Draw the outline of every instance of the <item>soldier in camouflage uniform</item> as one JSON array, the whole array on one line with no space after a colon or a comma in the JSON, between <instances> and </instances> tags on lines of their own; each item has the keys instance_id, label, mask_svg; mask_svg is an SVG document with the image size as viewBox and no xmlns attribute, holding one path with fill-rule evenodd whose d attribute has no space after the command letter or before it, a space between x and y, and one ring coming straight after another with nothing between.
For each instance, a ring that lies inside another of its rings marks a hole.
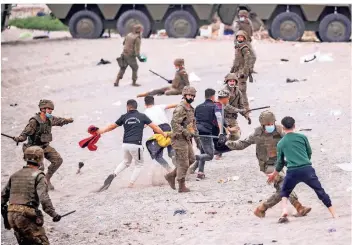
<instances>
[{"instance_id":1,"label":"soldier in camouflage uniform","mask_svg":"<svg viewBox=\"0 0 352 245\"><path fill-rule=\"evenodd\" d=\"M28 139L28 143L23 145L23 151L25 151L27 147L32 146L40 146L44 151L44 157L51 163L49 167L46 175L46 179L50 190L54 190L54 186L51 184L50 180L53 175L62 164L63 160L58 152L52 147L48 144L52 141L52 135L51 131L53 126L62 126L73 122L72 118L67 119L53 116L51 114L54 109L54 105L52 101L43 99L45 100L40 100L39 104L40 112L30 119L28 124L22 132L19 137L14 137L14 141L19 142L24 142ZM40 169L44 170L44 165L42 165Z\"/></svg>"},{"instance_id":2,"label":"soldier in camouflage uniform","mask_svg":"<svg viewBox=\"0 0 352 245\"><path fill-rule=\"evenodd\" d=\"M183 88L190 85L188 78L188 75L185 69L184 64L184 59L178 58L179 59L175 59L174 64L176 71L174 79L167 81L172 85L158 89L156 89L149 92L144 93L137 95L137 99L139 97L144 97L148 95L154 96L157 95L164 95L162 94L169 95L181 95L182 93Z\"/></svg>"},{"instance_id":3,"label":"soldier in camouflage uniform","mask_svg":"<svg viewBox=\"0 0 352 245\"><path fill-rule=\"evenodd\" d=\"M239 113L247 119L250 125L250 120L251 120L246 112L246 108L244 107L243 98L242 94L238 87L238 79L236 74L231 73L226 76L225 81L225 85L222 91L219 91L218 95L219 101L221 104L225 105L224 110L224 116L225 122L230 133L230 140L239 140L241 133L240 128L237 121L238 113Z\"/></svg>"},{"instance_id":4,"label":"soldier in camouflage uniform","mask_svg":"<svg viewBox=\"0 0 352 245\"><path fill-rule=\"evenodd\" d=\"M256 155L259 162L260 171L261 171L267 174L274 172L277 155L276 147L278 143L284 135L284 132L282 126L274 124L276 120L274 114L270 111L264 111L260 114L259 121L262 126L255 128L253 133L243 140L235 141L227 141L226 146L233 150L242 150L253 144L256 144ZM282 172L279 174L274 182L274 187L277 191L265 201L258 206L254 212L255 215L260 218L265 217L265 213L267 209L271 208L281 201L280 191L282 187L285 174L286 173ZM297 195L293 192L290 195L289 199L291 203L295 208L297 210L298 216L304 216L311 211L311 208L302 206L298 199Z\"/></svg>"},{"instance_id":5,"label":"soldier in camouflage uniform","mask_svg":"<svg viewBox=\"0 0 352 245\"><path fill-rule=\"evenodd\" d=\"M236 33L241 30L245 31L247 33L248 41L249 42L253 41L252 40L251 38L253 35L253 27L252 22L249 18L249 14L247 10L240 10L238 13L239 19L237 19L234 23L233 27L234 33Z\"/></svg>"},{"instance_id":6,"label":"soldier in camouflage uniform","mask_svg":"<svg viewBox=\"0 0 352 245\"><path fill-rule=\"evenodd\" d=\"M39 166L43 164L44 152L42 148L38 146L31 146L26 149L24 155L24 160L27 161L27 165L12 175L6 185L1 194L1 202L2 210L7 210L8 225L4 225L9 229L13 228L16 239L20 245L29 245L31 244L50 245L43 226L44 220L42 212L38 209L40 204L45 212L52 217L54 222L60 221L61 216L57 214L50 199L44 173L39 170Z\"/></svg>"},{"instance_id":7,"label":"soldier in camouflage uniform","mask_svg":"<svg viewBox=\"0 0 352 245\"><path fill-rule=\"evenodd\" d=\"M171 124L172 129L171 140L171 144L175 152L176 168L171 172L164 176L172 189L176 189L175 182L175 178L177 178L179 185L178 192L188 192L191 190L185 186L185 180L188 168L196 161L192 146L192 139L194 134L198 134L196 126L194 113L195 111L191 104L193 102L196 95L196 91L195 88L189 86L185 86L182 92L182 95L184 99L174 110L172 119ZM199 138L195 138L198 147L200 145Z\"/></svg>"},{"instance_id":8,"label":"soldier in camouflage uniform","mask_svg":"<svg viewBox=\"0 0 352 245\"><path fill-rule=\"evenodd\" d=\"M248 77L250 78L249 82L253 82L252 77L253 70L256 59L254 52L251 46L248 42L248 38L245 31L240 30L236 33L235 56L234 62L232 67L229 73L235 73L239 74L239 88L242 93L244 105L246 109L249 109L249 106L247 94L247 81Z\"/></svg>"},{"instance_id":9,"label":"soldier in camouflage uniform","mask_svg":"<svg viewBox=\"0 0 352 245\"><path fill-rule=\"evenodd\" d=\"M139 86L141 85L136 83L138 77L137 74L138 68L137 59L138 57L139 61L143 62L142 58L140 54L141 38L141 36L143 32L143 27L140 25L135 25L133 28L133 32L129 33L125 38L123 44L124 45L123 52L119 58L117 58L118 63L120 67L114 86L119 86L119 82L123 77L126 70L128 66L130 66L132 70L132 86Z\"/></svg>"}]
</instances>

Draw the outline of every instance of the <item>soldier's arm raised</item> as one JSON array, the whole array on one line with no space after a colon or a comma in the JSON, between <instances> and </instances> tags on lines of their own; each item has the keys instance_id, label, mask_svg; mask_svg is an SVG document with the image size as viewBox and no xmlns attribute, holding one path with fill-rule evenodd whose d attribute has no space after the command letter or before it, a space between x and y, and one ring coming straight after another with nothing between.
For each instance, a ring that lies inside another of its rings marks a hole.
<instances>
[{"instance_id":1,"label":"soldier's arm raised","mask_svg":"<svg viewBox=\"0 0 352 245\"><path fill-rule=\"evenodd\" d=\"M19 137L15 137L14 141L15 140L17 142L21 142L26 141L28 136L30 136L34 134L36 130L37 121L35 119L31 119L22 132Z\"/></svg>"},{"instance_id":2,"label":"soldier's arm raised","mask_svg":"<svg viewBox=\"0 0 352 245\"><path fill-rule=\"evenodd\" d=\"M43 174L40 174L38 177L37 181L37 185L36 189L39 200L42 206L44 212L48 214L49 216L53 217L57 216L57 214L54 208L48 193L48 189L47 184L45 181L45 178Z\"/></svg>"},{"instance_id":3,"label":"soldier's arm raised","mask_svg":"<svg viewBox=\"0 0 352 245\"><path fill-rule=\"evenodd\" d=\"M140 56L140 49L141 43L141 39L139 36L137 39L136 37L134 48L135 54L137 57Z\"/></svg>"},{"instance_id":4,"label":"soldier's arm raised","mask_svg":"<svg viewBox=\"0 0 352 245\"><path fill-rule=\"evenodd\" d=\"M243 140L233 141L228 141L225 143L230 149L235 150L242 150L255 143L255 133L250 134L247 138Z\"/></svg>"},{"instance_id":5,"label":"soldier's arm raised","mask_svg":"<svg viewBox=\"0 0 352 245\"><path fill-rule=\"evenodd\" d=\"M67 124L72 123L74 120L71 118L66 119L66 118L57 117L53 116L52 121L52 126L63 126Z\"/></svg>"},{"instance_id":6,"label":"soldier's arm raised","mask_svg":"<svg viewBox=\"0 0 352 245\"><path fill-rule=\"evenodd\" d=\"M10 178L6 185L3 189L1 193L1 203L2 207L4 204L5 206L8 201L10 196L11 181L11 178Z\"/></svg>"}]
</instances>

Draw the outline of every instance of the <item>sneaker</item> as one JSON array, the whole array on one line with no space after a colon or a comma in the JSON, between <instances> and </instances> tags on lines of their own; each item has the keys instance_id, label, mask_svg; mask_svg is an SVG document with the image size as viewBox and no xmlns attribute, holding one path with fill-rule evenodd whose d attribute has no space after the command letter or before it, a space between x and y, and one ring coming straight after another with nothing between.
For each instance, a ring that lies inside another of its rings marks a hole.
<instances>
[{"instance_id":1,"label":"sneaker","mask_svg":"<svg viewBox=\"0 0 352 245\"><path fill-rule=\"evenodd\" d=\"M196 181L199 181L205 178L205 174L200 172L197 174Z\"/></svg>"}]
</instances>

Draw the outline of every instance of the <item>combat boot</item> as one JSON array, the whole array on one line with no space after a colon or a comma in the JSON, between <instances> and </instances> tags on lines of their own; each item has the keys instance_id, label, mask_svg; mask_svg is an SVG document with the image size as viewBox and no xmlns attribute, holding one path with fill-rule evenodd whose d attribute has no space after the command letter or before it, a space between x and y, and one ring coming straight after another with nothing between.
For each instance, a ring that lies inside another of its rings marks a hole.
<instances>
[{"instance_id":1,"label":"combat boot","mask_svg":"<svg viewBox=\"0 0 352 245\"><path fill-rule=\"evenodd\" d=\"M190 189L186 187L185 182L185 178L184 178L180 180L178 180L179 186L178 192L181 193L186 192L190 192Z\"/></svg>"},{"instance_id":2,"label":"combat boot","mask_svg":"<svg viewBox=\"0 0 352 245\"><path fill-rule=\"evenodd\" d=\"M176 179L176 169L174 169L174 170L170 172L164 176L168 183L172 189L176 190L175 177Z\"/></svg>"},{"instance_id":3,"label":"combat boot","mask_svg":"<svg viewBox=\"0 0 352 245\"><path fill-rule=\"evenodd\" d=\"M133 80L132 82L132 86L138 87L141 86L140 84L136 83L136 80Z\"/></svg>"},{"instance_id":4,"label":"combat boot","mask_svg":"<svg viewBox=\"0 0 352 245\"><path fill-rule=\"evenodd\" d=\"M267 209L267 207L265 207L264 203L263 203L259 205L254 212L254 216L255 215L260 218L264 218L265 217L265 213Z\"/></svg>"},{"instance_id":5,"label":"combat boot","mask_svg":"<svg viewBox=\"0 0 352 245\"><path fill-rule=\"evenodd\" d=\"M120 78L118 77L117 77L115 82L114 85L114 86L118 87L119 85Z\"/></svg>"},{"instance_id":6,"label":"combat boot","mask_svg":"<svg viewBox=\"0 0 352 245\"><path fill-rule=\"evenodd\" d=\"M294 215L297 217L299 217L306 216L311 210L311 208L310 207L306 207L301 204L297 199L296 202L295 200L293 204L292 202L292 204L296 210L297 212L298 213Z\"/></svg>"}]
</instances>

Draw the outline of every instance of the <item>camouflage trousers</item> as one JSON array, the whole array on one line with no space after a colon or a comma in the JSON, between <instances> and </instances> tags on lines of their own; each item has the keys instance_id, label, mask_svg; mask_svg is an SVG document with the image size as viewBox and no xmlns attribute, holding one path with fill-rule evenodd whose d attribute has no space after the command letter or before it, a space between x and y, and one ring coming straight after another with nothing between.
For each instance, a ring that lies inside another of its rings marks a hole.
<instances>
[{"instance_id":1,"label":"camouflage trousers","mask_svg":"<svg viewBox=\"0 0 352 245\"><path fill-rule=\"evenodd\" d=\"M120 68L119 73L118 71L117 79L122 79L126 70L128 66L130 66L132 70L132 79L133 81L137 81L138 75L137 77L137 72L139 67L137 62L137 58L133 56L127 56L121 55L121 64L119 64Z\"/></svg>"},{"instance_id":2,"label":"camouflage trousers","mask_svg":"<svg viewBox=\"0 0 352 245\"><path fill-rule=\"evenodd\" d=\"M282 188L285 176L285 173L281 171L274 182L274 187L276 191L275 193L271 195L268 199L263 202L264 207L268 209L269 208L271 208L280 202L282 198L281 197L280 192ZM289 197L289 201L293 206L295 202L298 201L298 198L295 192L292 191ZM274 168L272 166L272 170L269 170L266 166L266 170L265 173L267 174L272 173Z\"/></svg>"},{"instance_id":3,"label":"camouflage trousers","mask_svg":"<svg viewBox=\"0 0 352 245\"><path fill-rule=\"evenodd\" d=\"M18 212L9 212L8 214L8 218L10 226L14 229L14 233L19 245L48 245L50 244L48 239L46 235L44 227L40 226L38 226L32 218L29 218L23 215L22 213Z\"/></svg>"},{"instance_id":4,"label":"camouflage trousers","mask_svg":"<svg viewBox=\"0 0 352 245\"><path fill-rule=\"evenodd\" d=\"M238 123L236 119L234 119L230 118L232 119L225 119L227 124L230 129L229 131L230 135L229 136L229 140L234 141L239 140L241 135L241 131Z\"/></svg>"},{"instance_id":5,"label":"camouflage trousers","mask_svg":"<svg viewBox=\"0 0 352 245\"><path fill-rule=\"evenodd\" d=\"M164 94L168 96L169 95L180 95L182 94L182 90L177 89L173 88L170 86L166 87L165 87L158 89L153 90L149 92L148 91L148 95L154 96L157 95L162 95Z\"/></svg>"},{"instance_id":6,"label":"camouflage trousers","mask_svg":"<svg viewBox=\"0 0 352 245\"><path fill-rule=\"evenodd\" d=\"M176 179L178 180L185 179L186 177L187 171L190 165L194 163L196 159L194 153L192 145L191 140L181 139L174 139L176 140L172 140L171 144L175 152L176 173Z\"/></svg>"},{"instance_id":7,"label":"camouflage trousers","mask_svg":"<svg viewBox=\"0 0 352 245\"><path fill-rule=\"evenodd\" d=\"M62 165L63 161L62 157L60 155L54 148L49 145L45 147L43 147L44 153L44 157L51 163L48 168L48 170L46 174L46 178L50 179L53 175L59 168ZM28 148L31 145L25 144L23 146L23 153L27 147ZM44 165L43 165L39 168L42 170L44 170Z\"/></svg>"},{"instance_id":8,"label":"camouflage trousers","mask_svg":"<svg viewBox=\"0 0 352 245\"><path fill-rule=\"evenodd\" d=\"M243 77L245 78L240 78L239 81L238 87L242 94L243 98L243 102L245 109L249 110L249 103L247 93L247 82L248 76Z\"/></svg>"}]
</instances>

